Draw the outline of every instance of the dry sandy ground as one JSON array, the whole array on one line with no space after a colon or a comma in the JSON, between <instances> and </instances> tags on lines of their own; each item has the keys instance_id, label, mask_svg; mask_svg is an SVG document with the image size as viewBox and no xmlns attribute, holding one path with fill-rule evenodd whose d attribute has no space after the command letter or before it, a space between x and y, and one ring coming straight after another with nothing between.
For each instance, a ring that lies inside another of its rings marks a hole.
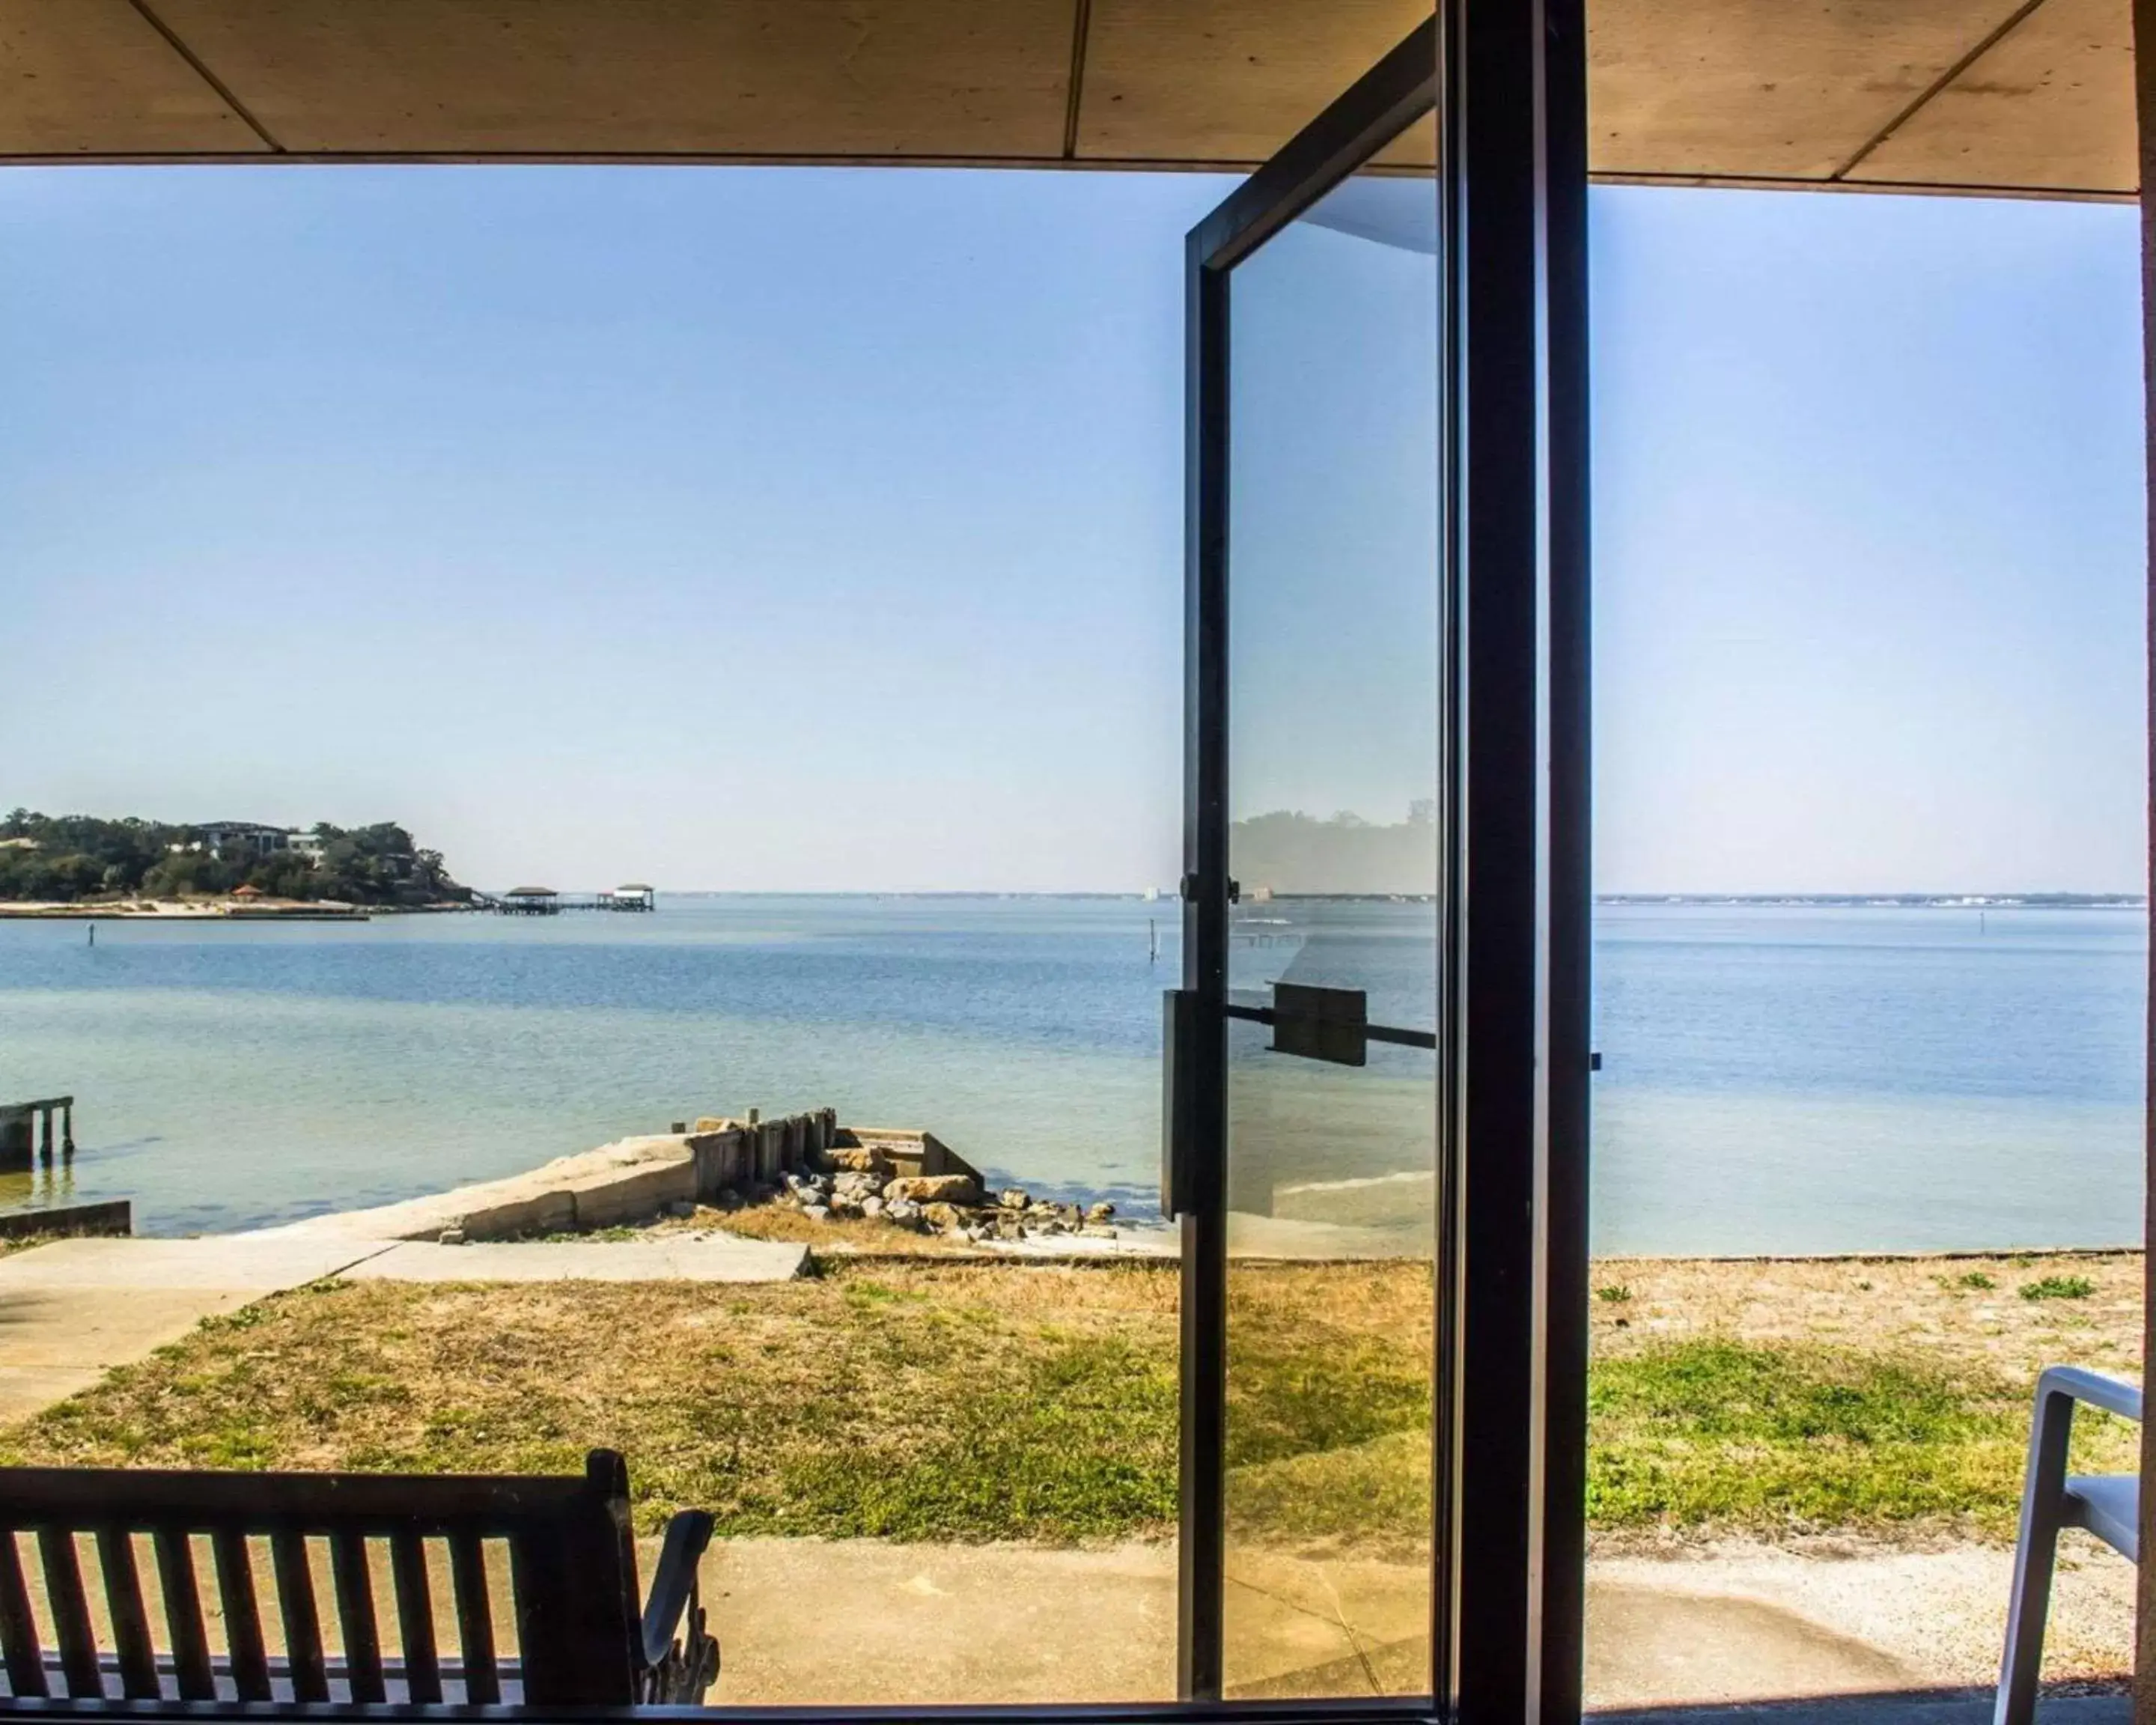
<instances>
[{"instance_id":1,"label":"dry sandy ground","mask_svg":"<svg viewBox=\"0 0 2156 1725\"><path fill-rule=\"evenodd\" d=\"M1712 1332L1761 1341L1803 1340L1877 1348L1902 1347L1963 1364L1981 1364L2029 1384L2047 1365L2072 1363L2138 1380L2141 1371L2143 1271L2140 1253L2115 1252L1965 1256L1737 1260L1609 1259L1594 1266L1593 1343L1597 1357L1618 1357L1647 1343ZM2019 1290L2046 1276L2079 1276L2095 1285L2084 1298L2029 1300Z\"/></svg>"},{"instance_id":2,"label":"dry sandy ground","mask_svg":"<svg viewBox=\"0 0 2156 1725\"><path fill-rule=\"evenodd\" d=\"M1876 1657L1877 1687L1982 1687L1997 1681L2013 1553L2002 1548L1961 1543L1929 1550L1903 1550L1871 1543L1821 1541L1795 1548L1745 1541L1720 1541L1650 1554L1641 1548L1590 1556L1589 1671L1602 1705L1638 1705L1666 1700L1729 1698L1775 1692L1768 1668L1723 1661L1727 1645L1702 1650L1720 1666L1690 1673L1666 1656L1650 1674L1630 1671L1618 1656L1619 1598L1640 1589L1683 1615L1717 1601L1751 1604L1815 1627L1830 1640L1800 1661L1823 1682L1779 1692L1824 1692L1865 1686L1838 1678L1845 1670L1856 1677ZM2107 1685L2124 1679L2133 1662L2135 1574L2133 1565L2077 1531L2062 1540L2046 1645L2046 1681Z\"/></svg>"}]
</instances>

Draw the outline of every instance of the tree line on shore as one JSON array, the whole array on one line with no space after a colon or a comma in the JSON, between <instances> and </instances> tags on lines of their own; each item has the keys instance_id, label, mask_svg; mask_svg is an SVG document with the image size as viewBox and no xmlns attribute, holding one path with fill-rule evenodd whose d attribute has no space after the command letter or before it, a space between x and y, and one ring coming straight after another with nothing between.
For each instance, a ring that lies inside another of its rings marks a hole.
<instances>
[{"instance_id":1,"label":"tree line on shore","mask_svg":"<svg viewBox=\"0 0 2156 1725\"><path fill-rule=\"evenodd\" d=\"M391 821L346 829L322 822L310 829L308 846L221 854L202 827L129 817L115 820L81 815L49 816L18 807L0 820L0 901L80 901L105 899L214 896L248 886L272 897L378 906L414 906L468 901L471 891L449 875L441 852L418 847L408 830Z\"/></svg>"}]
</instances>

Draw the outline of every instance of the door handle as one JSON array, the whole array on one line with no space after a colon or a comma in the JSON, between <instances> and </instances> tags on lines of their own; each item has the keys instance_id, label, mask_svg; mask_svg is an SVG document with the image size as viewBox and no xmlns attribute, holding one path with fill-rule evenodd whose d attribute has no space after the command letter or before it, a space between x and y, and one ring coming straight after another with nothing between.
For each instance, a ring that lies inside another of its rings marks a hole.
<instances>
[{"instance_id":1,"label":"door handle","mask_svg":"<svg viewBox=\"0 0 2156 1725\"><path fill-rule=\"evenodd\" d=\"M1276 1033L1269 1050L1329 1063L1358 1066L1366 1065L1368 1045L1373 1041L1431 1050L1436 1048L1435 1033L1368 1022L1366 992L1280 982L1273 983L1274 1004L1260 1007L1229 1002L1224 1009L1229 1018L1267 1025Z\"/></svg>"},{"instance_id":2,"label":"door handle","mask_svg":"<svg viewBox=\"0 0 2156 1725\"><path fill-rule=\"evenodd\" d=\"M1160 1208L1163 1216L1172 1218L1197 1208L1191 1159L1195 1150L1199 1063L1197 1052L1199 1028L1199 999L1194 991L1178 988L1163 992L1163 1070L1160 1190Z\"/></svg>"},{"instance_id":3,"label":"door handle","mask_svg":"<svg viewBox=\"0 0 2156 1725\"><path fill-rule=\"evenodd\" d=\"M1367 993L1363 990L1322 987L1282 981L1273 983L1272 1050L1317 1060L1353 1066L1366 1065L1368 1034Z\"/></svg>"}]
</instances>

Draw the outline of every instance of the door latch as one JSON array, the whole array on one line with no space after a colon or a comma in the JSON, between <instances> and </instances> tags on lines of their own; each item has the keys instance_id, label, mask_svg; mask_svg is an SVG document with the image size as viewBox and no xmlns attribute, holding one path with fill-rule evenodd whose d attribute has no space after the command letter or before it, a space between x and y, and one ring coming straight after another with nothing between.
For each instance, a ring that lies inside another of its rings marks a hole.
<instances>
[{"instance_id":1,"label":"door latch","mask_svg":"<svg viewBox=\"0 0 2156 1725\"><path fill-rule=\"evenodd\" d=\"M1362 990L1321 987L1281 981L1274 983L1271 1021L1274 1035L1271 1050L1330 1063L1360 1067L1367 1064L1368 1025L1367 993Z\"/></svg>"}]
</instances>

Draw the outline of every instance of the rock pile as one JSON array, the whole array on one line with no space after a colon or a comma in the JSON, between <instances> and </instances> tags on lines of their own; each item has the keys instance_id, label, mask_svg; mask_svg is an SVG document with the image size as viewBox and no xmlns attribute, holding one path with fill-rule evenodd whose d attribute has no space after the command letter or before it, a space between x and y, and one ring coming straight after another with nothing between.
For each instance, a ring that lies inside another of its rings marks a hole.
<instances>
[{"instance_id":1,"label":"rock pile","mask_svg":"<svg viewBox=\"0 0 2156 1725\"><path fill-rule=\"evenodd\" d=\"M790 1204L818 1222L836 1216L876 1219L908 1230L973 1243L1072 1235L1115 1239L1114 1205L1100 1202L1088 1207L1037 1199L1022 1189L1010 1187L989 1198L972 1174L901 1177L890 1160L874 1148L839 1147L825 1152L819 1172L788 1173L769 1200Z\"/></svg>"}]
</instances>

